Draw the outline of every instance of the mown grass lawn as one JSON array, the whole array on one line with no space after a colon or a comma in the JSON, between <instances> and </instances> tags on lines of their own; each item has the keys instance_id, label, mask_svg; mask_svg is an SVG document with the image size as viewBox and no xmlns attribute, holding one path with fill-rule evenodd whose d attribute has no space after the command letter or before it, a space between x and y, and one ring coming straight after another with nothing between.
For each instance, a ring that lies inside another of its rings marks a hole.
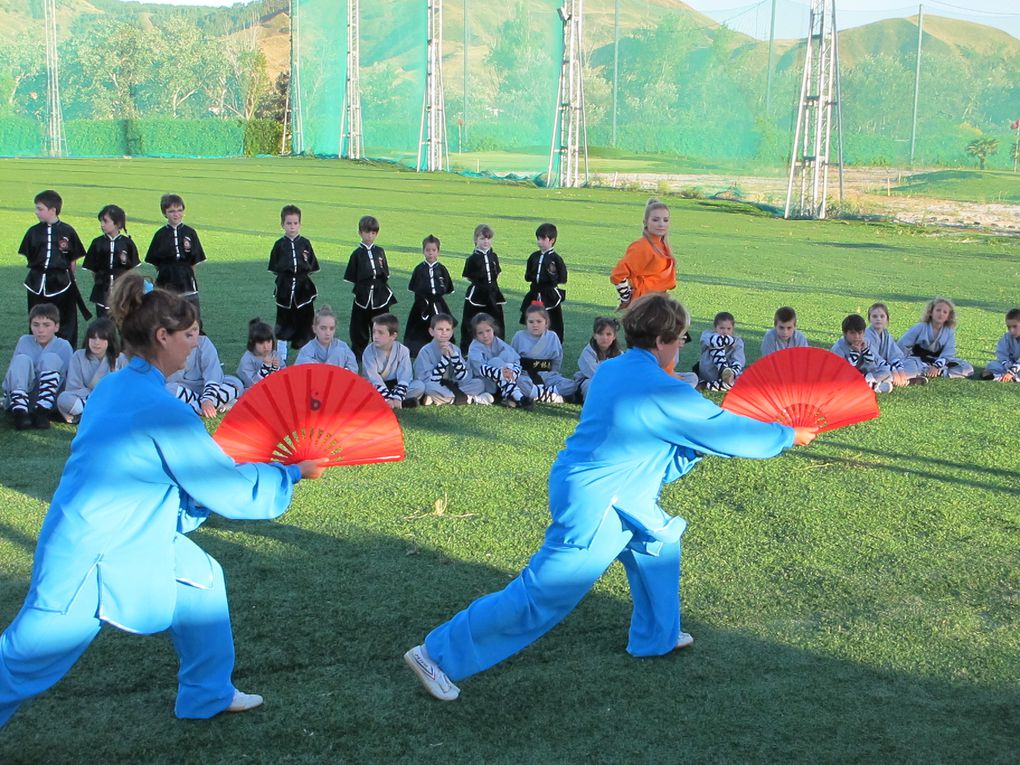
<instances>
[{"instance_id":1,"label":"mown grass lawn","mask_svg":"<svg viewBox=\"0 0 1020 765\"><path fill-rule=\"evenodd\" d=\"M194 536L227 570L238 655L235 683L266 695L266 707L250 714L191 724L172 718L176 663L167 637L136 638L107 628L64 682L23 708L0 735L0 762L883 762L1014 762L1020 741L1015 719L1020 699L1020 581L1017 420L1020 386L940 381L882 396L880 419L821 436L814 445L766 462L709 460L663 493L663 505L691 522L684 549L684 625L698 640L692 650L655 660L632 660L624 651L630 605L623 569L614 565L576 612L537 645L462 685L462 699L445 706L425 696L399 657L431 628L477 596L506 584L539 545L545 525L547 469L577 419L577 406L543 407L531 414L494 408L430 408L400 413L409 457L402 463L330 470L322 481L299 486L292 510L276 523L210 522ZM273 316L272 279L265 267L283 203L297 203L320 260L319 301L339 308L344 329L351 296L341 277L362 213L379 217L403 317L412 301L404 289L425 234L440 236L449 270L458 276L477 222L493 225L512 331L536 224L549 219L560 227L558 248L569 266L566 367L572 370L595 315L616 306L607 271L639 231L645 196L605 190L560 191L336 162L268 159L252 161L4 161L0 175L0 349L8 355L24 325L23 266L16 252L38 190L52 187L64 194L65 215L87 242L99 232L94 212L109 201L123 205L142 252L161 218L157 200L163 191L181 192L210 259L198 269L206 327L231 371L241 353L247 319ZM959 305L959 353L980 367L991 357L1005 309L1020 302L1020 254L1015 240L941 235L900 226L778 220L730 203L676 199L671 240L681 265L678 295L693 311L695 338L719 309L734 312L752 358L777 306L791 304L813 344L831 346L843 316L880 299L889 303L896 335L915 322L925 299L947 293ZM6 422L0 424L0 626L10 623L25 596L36 536L73 436L71 427L17 434Z\"/></svg>"}]
</instances>

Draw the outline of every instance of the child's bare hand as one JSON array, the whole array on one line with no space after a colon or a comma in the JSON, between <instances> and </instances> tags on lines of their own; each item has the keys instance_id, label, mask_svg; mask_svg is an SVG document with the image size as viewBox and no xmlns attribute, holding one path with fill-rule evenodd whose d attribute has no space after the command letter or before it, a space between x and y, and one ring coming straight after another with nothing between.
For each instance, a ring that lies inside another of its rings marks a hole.
<instances>
[{"instance_id":1,"label":"child's bare hand","mask_svg":"<svg viewBox=\"0 0 1020 765\"><path fill-rule=\"evenodd\" d=\"M326 468L325 463L327 458L320 458L301 461L297 464L301 472L302 479L316 479L322 476Z\"/></svg>"},{"instance_id":2,"label":"child's bare hand","mask_svg":"<svg viewBox=\"0 0 1020 765\"><path fill-rule=\"evenodd\" d=\"M926 377L930 378L934 378L940 376L940 370L933 365L926 366L926 368L924 373Z\"/></svg>"},{"instance_id":3,"label":"child's bare hand","mask_svg":"<svg viewBox=\"0 0 1020 765\"><path fill-rule=\"evenodd\" d=\"M392 410L402 409L402 401L399 399L387 399L387 403Z\"/></svg>"},{"instance_id":4,"label":"child's bare hand","mask_svg":"<svg viewBox=\"0 0 1020 765\"><path fill-rule=\"evenodd\" d=\"M508 368L502 368L502 374L503 378L508 381L513 381L513 371Z\"/></svg>"},{"instance_id":5,"label":"child's bare hand","mask_svg":"<svg viewBox=\"0 0 1020 765\"><path fill-rule=\"evenodd\" d=\"M1016 379L1014 374L1010 372L1005 372L999 379L1000 382L1012 382Z\"/></svg>"},{"instance_id":6,"label":"child's bare hand","mask_svg":"<svg viewBox=\"0 0 1020 765\"><path fill-rule=\"evenodd\" d=\"M817 428L799 427L795 427L794 442L794 446L805 446L809 444L814 440L818 433Z\"/></svg>"},{"instance_id":7,"label":"child's bare hand","mask_svg":"<svg viewBox=\"0 0 1020 765\"><path fill-rule=\"evenodd\" d=\"M204 417L209 418L215 417L217 414L216 406L209 400L202 400L200 403L201 412Z\"/></svg>"}]
</instances>

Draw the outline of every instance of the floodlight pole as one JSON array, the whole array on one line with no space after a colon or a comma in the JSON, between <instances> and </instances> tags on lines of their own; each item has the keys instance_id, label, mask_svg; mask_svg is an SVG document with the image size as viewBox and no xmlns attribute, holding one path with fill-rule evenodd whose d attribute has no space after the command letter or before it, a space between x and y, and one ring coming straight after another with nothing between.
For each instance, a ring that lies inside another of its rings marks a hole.
<instances>
[{"instance_id":1,"label":"floodlight pole","mask_svg":"<svg viewBox=\"0 0 1020 765\"><path fill-rule=\"evenodd\" d=\"M587 136L583 82L582 52L583 48L583 0L567 0L557 11L563 24L563 52L547 177L549 187L579 187L587 184L589 179Z\"/></svg>"},{"instance_id":2,"label":"floodlight pole","mask_svg":"<svg viewBox=\"0 0 1020 765\"><path fill-rule=\"evenodd\" d=\"M842 191L842 130L841 107L839 102L838 43L833 0L812 0L810 14L809 33L806 41L804 70L796 123L784 217L825 219L826 212L830 164L836 164ZM837 162L830 163L830 142L832 123L834 115L836 119L836 137L839 145Z\"/></svg>"},{"instance_id":3,"label":"floodlight pole","mask_svg":"<svg viewBox=\"0 0 1020 765\"><path fill-rule=\"evenodd\" d=\"M360 77L360 15L359 0L347 0L348 21L347 26L347 47L345 91L341 113L341 131L340 154L341 158L358 160L364 158L361 106Z\"/></svg>"},{"instance_id":4,"label":"floodlight pole","mask_svg":"<svg viewBox=\"0 0 1020 765\"><path fill-rule=\"evenodd\" d=\"M57 47L55 0L44 0L44 15L47 75L47 108L48 116L47 149L49 157L63 157L66 153L66 141L64 133L59 83L59 67Z\"/></svg>"},{"instance_id":5,"label":"floodlight pole","mask_svg":"<svg viewBox=\"0 0 1020 765\"><path fill-rule=\"evenodd\" d=\"M289 91L291 135L291 155L298 155L304 153L303 138L303 127L301 101L300 52L300 12L299 8L301 0L290 0L291 56Z\"/></svg>"},{"instance_id":6,"label":"floodlight pole","mask_svg":"<svg viewBox=\"0 0 1020 765\"><path fill-rule=\"evenodd\" d=\"M436 172L450 169L445 114L445 104L442 71L442 0L426 0L427 14L426 78L419 137L419 145L416 166L418 171Z\"/></svg>"},{"instance_id":7,"label":"floodlight pole","mask_svg":"<svg viewBox=\"0 0 1020 765\"><path fill-rule=\"evenodd\" d=\"M914 168L917 126L917 122L921 65L921 55L923 32L923 5L919 5L918 16L918 32L916 52L915 72L913 102L911 135L910 150L910 167Z\"/></svg>"}]
</instances>

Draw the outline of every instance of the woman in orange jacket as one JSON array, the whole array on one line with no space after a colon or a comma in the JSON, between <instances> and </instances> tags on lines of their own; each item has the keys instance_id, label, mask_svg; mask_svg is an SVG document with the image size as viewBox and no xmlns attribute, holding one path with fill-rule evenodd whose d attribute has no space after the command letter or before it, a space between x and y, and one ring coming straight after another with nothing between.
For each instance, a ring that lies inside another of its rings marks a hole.
<instances>
[{"instance_id":1,"label":"woman in orange jacket","mask_svg":"<svg viewBox=\"0 0 1020 765\"><path fill-rule=\"evenodd\" d=\"M647 202L644 217L644 232L642 237L631 244L624 255L611 272L610 280L616 288L620 299L619 309L624 309L634 300L648 293L671 291L676 285L676 263L666 238L669 229L670 215L668 207L657 199L653 198Z\"/></svg>"}]
</instances>

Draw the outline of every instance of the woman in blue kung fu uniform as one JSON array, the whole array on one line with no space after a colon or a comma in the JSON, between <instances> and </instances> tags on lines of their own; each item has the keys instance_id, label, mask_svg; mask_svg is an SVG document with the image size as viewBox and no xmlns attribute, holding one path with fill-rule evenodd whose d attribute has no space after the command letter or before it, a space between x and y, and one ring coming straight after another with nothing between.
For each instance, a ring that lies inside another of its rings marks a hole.
<instances>
[{"instance_id":1,"label":"woman in blue kung fu uniform","mask_svg":"<svg viewBox=\"0 0 1020 765\"><path fill-rule=\"evenodd\" d=\"M726 412L669 373L690 321L685 307L659 292L639 298L622 318L629 351L602 363L592 380L579 423L555 461L549 476L549 501L552 518L542 546L516 578L504 590L484 596L428 634L423 644L408 650L404 659L430 694L446 702L459 696L455 682L484 670L527 647L561 621L579 603L610 564L618 558L626 570L634 605L627 651L634 656L660 656L693 643L693 637L682 631L679 599L681 539L687 521L669 515L657 505L662 486L683 476L704 456L772 457L790 446L810 444L816 431L760 422Z\"/></svg>"},{"instance_id":2,"label":"woman in blue kung fu uniform","mask_svg":"<svg viewBox=\"0 0 1020 765\"><path fill-rule=\"evenodd\" d=\"M175 713L180 718L208 718L225 711L240 712L261 705L262 697L237 691L231 682L234 648L222 568L184 534L200 525L209 512L240 519L271 519L286 512L296 481L322 475L320 463L237 465L216 445L191 407L167 393L164 380L183 366L199 335L197 309L186 299L158 288L147 292L143 278L133 271L119 278L111 291L110 310L133 357L126 368L106 376L92 393L40 533L27 600L0 639L0 727L6 723L22 702L54 685L79 658L105 622L131 633L148 634L168 630L180 662Z\"/></svg>"}]
</instances>

